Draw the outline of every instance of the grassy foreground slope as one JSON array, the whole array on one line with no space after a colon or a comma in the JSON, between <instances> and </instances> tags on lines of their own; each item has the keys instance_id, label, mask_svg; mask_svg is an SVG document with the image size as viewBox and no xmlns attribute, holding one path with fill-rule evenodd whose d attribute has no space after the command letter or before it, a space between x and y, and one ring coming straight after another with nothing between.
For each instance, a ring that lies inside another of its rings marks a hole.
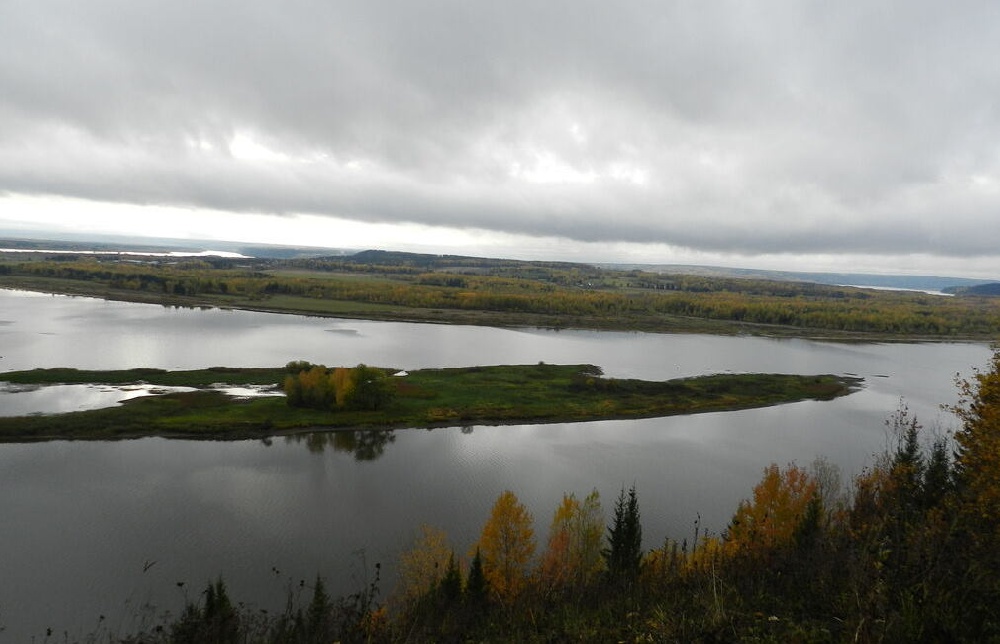
<instances>
[{"instance_id":1,"label":"grassy foreground slope","mask_svg":"<svg viewBox=\"0 0 1000 644\"><path fill-rule=\"evenodd\" d=\"M237 439L316 429L375 429L513 423L572 422L603 419L650 417L760 407L808 399L829 399L850 393L859 380L834 375L724 374L660 382L601 378L599 369L589 365L536 365L423 369L390 379L395 393L392 402L380 410L324 410L288 406L283 398L233 399L214 389L173 393L131 400L117 407L53 415L0 418L0 442L66 438L99 439L155 435L175 437ZM166 371L151 369L98 372L67 369L41 369L1 374L5 381L24 384L62 383L125 384L141 382L157 385L203 387L220 381L232 384L280 384L287 374L285 369L216 369L189 371Z\"/></svg>"}]
</instances>

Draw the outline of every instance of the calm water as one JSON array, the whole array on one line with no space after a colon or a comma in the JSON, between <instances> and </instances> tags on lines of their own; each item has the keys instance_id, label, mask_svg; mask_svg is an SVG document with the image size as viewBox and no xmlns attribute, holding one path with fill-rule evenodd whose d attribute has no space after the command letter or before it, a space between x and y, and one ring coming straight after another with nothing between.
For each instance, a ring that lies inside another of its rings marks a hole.
<instances>
[{"instance_id":1,"label":"calm water","mask_svg":"<svg viewBox=\"0 0 1000 644\"><path fill-rule=\"evenodd\" d=\"M760 410L634 421L396 431L390 437L350 436L235 442L203 442L150 439L104 443L70 442L0 446L0 611L1 641L24 642L50 628L77 636L97 628L100 614L111 629L131 629L146 603L177 612L186 592L193 598L212 576L224 575L235 597L266 608L279 609L287 586L322 573L341 593L358 589L379 561L390 578L395 558L422 522L444 528L461 554L473 543L495 497L510 488L533 511L540 540L563 493L600 490L607 515L621 486L638 485L646 548L667 538L691 538L699 514L702 525L719 532L770 461L806 463L822 454L851 474L884 444L883 422L902 398L927 426L951 427L954 421L938 407L955 399L954 377L986 365L990 349L978 344L839 344L755 338L527 330L337 320L234 311L194 310L0 291L0 371L57 366L87 368L249 366L280 365L297 358L339 366L363 362L406 369L477 364L550 362L599 364L610 376L658 379L712 372L852 373L866 378L865 390L832 402L807 402Z\"/></svg>"}]
</instances>

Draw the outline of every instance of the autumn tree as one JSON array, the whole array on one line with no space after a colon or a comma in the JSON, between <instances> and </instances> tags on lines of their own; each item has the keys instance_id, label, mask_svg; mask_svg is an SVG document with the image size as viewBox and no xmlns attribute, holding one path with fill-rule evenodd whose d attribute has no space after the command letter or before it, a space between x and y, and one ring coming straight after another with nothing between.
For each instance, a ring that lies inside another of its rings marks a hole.
<instances>
[{"instance_id":1,"label":"autumn tree","mask_svg":"<svg viewBox=\"0 0 1000 644\"><path fill-rule=\"evenodd\" d=\"M291 407L299 407L303 406L303 401L301 385L297 375L290 374L285 377L283 384L283 388L286 398L286 403Z\"/></svg>"},{"instance_id":2,"label":"autumn tree","mask_svg":"<svg viewBox=\"0 0 1000 644\"><path fill-rule=\"evenodd\" d=\"M580 503L574 495L564 495L561 503L554 514L549 533L547 546L542 558L541 573L543 581L551 588L585 587L605 568L601 552L604 521L598 491L594 490Z\"/></svg>"},{"instance_id":3,"label":"autumn tree","mask_svg":"<svg viewBox=\"0 0 1000 644\"><path fill-rule=\"evenodd\" d=\"M790 544L800 523L805 516L811 502L818 503L817 483L805 469L790 464L783 470L777 465L772 463L764 471L763 477L753 490L753 500L741 502L727 530L726 541L732 551L753 552L759 553L771 550L777 546Z\"/></svg>"},{"instance_id":4,"label":"autumn tree","mask_svg":"<svg viewBox=\"0 0 1000 644\"><path fill-rule=\"evenodd\" d=\"M285 378L284 387L287 405L295 407L305 407L321 409L332 409L336 396L327 368L322 365L309 365L309 363L302 363L304 368L296 373L291 373ZM286 368L291 368L299 363L290 363Z\"/></svg>"},{"instance_id":5,"label":"autumn tree","mask_svg":"<svg viewBox=\"0 0 1000 644\"><path fill-rule=\"evenodd\" d=\"M957 481L964 496L965 508L982 522L985 529L1000 537L1000 344L994 348L989 371L976 371L971 381L962 379L958 384L961 396L959 404L952 409L962 422L962 428L954 435L958 448L956 452L956 464Z\"/></svg>"},{"instance_id":6,"label":"autumn tree","mask_svg":"<svg viewBox=\"0 0 1000 644\"><path fill-rule=\"evenodd\" d=\"M343 408L346 404L348 397L352 394L354 383L353 374L353 370L343 367L338 367L333 370L331 378L335 393L335 400L337 408Z\"/></svg>"},{"instance_id":7,"label":"autumn tree","mask_svg":"<svg viewBox=\"0 0 1000 644\"><path fill-rule=\"evenodd\" d=\"M359 364L351 372L351 387L344 399L345 405L350 408L371 411L381 409L392 401L396 390L395 384L386 374L383 370L368 366L364 364Z\"/></svg>"},{"instance_id":8,"label":"autumn tree","mask_svg":"<svg viewBox=\"0 0 1000 644\"><path fill-rule=\"evenodd\" d=\"M532 516L512 491L506 490L499 496L492 509L490 517L484 526L478 544L478 549L481 555L484 576L495 596L502 602L508 602L516 597L524 587L532 558L536 549Z\"/></svg>"},{"instance_id":9,"label":"autumn tree","mask_svg":"<svg viewBox=\"0 0 1000 644\"><path fill-rule=\"evenodd\" d=\"M427 594L441 583L448 569L449 561L454 565L452 550L448 543L447 535L444 531L427 525L422 525L419 534L412 547L400 556L399 573L399 582L402 596L406 600L415 600Z\"/></svg>"},{"instance_id":10,"label":"autumn tree","mask_svg":"<svg viewBox=\"0 0 1000 644\"><path fill-rule=\"evenodd\" d=\"M332 408L335 396L329 377L327 368L321 365L315 365L310 370L300 373L298 377L302 400L302 404L307 407L322 409L328 409Z\"/></svg>"}]
</instances>

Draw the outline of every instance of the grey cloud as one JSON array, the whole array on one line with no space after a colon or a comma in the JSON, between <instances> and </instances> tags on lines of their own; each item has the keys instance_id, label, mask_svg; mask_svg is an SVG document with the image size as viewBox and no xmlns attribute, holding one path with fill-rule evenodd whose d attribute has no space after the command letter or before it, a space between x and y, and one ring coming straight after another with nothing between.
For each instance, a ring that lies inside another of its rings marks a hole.
<instances>
[{"instance_id":1,"label":"grey cloud","mask_svg":"<svg viewBox=\"0 0 1000 644\"><path fill-rule=\"evenodd\" d=\"M553 2L547 3L391 2L74 2L48 3L7 2L0 10L0 191L144 204L157 203L247 212L320 214L376 222L409 222L596 241L655 242L731 253L927 253L958 256L995 253L1000 237L991 220L1000 205L999 80L993 69L1000 17L990 3L865 2ZM230 153L229 142L242 134L291 160L243 159ZM539 183L546 171L566 182Z\"/></svg>"}]
</instances>

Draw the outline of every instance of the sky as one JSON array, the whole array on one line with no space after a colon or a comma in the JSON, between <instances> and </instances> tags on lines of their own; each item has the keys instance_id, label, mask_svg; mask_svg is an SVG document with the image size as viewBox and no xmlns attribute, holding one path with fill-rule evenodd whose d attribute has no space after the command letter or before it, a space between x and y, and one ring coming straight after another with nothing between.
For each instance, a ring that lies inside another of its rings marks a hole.
<instances>
[{"instance_id":1,"label":"sky","mask_svg":"<svg viewBox=\"0 0 1000 644\"><path fill-rule=\"evenodd\" d=\"M707 264L761 268L1000 277L1000 3L986 1L774 0L537 1L233 0L6 0L0 4L0 232L138 235L599 262Z\"/></svg>"}]
</instances>

